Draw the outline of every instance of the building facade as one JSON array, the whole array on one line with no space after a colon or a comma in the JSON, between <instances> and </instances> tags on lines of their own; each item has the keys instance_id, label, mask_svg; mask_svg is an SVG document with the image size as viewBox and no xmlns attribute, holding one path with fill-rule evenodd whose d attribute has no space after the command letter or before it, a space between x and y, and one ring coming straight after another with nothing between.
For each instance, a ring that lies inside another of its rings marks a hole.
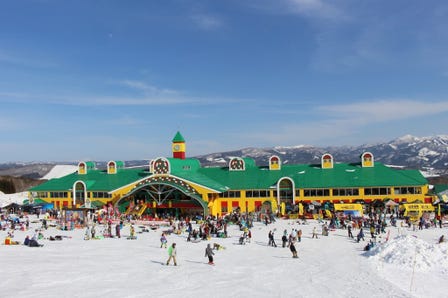
<instances>
[{"instance_id":1,"label":"building facade","mask_svg":"<svg viewBox=\"0 0 448 298\"><path fill-rule=\"evenodd\" d=\"M398 203L407 202L431 203L433 198L429 191L427 181L418 170L405 170L390 168L374 160L374 155L370 152L363 153L355 163L337 163L330 153L322 155L320 164L282 164L280 156L275 155L270 157L267 166L257 166L252 158L232 157L225 167L203 167L197 159L186 157L185 138L178 132L172 140L172 157L159 157L151 160L145 168L126 168L123 161L109 161L105 170L96 169L94 162L79 162L78 172L56 179L50 180L29 190L30 202L37 199L53 204L55 208L99 207L105 204L112 204L122 212L140 215L154 215L161 212L169 212L174 215L186 214L224 215L237 209L243 212L278 212L282 214L295 212L312 204L357 203L392 200Z\"/></svg>"}]
</instances>

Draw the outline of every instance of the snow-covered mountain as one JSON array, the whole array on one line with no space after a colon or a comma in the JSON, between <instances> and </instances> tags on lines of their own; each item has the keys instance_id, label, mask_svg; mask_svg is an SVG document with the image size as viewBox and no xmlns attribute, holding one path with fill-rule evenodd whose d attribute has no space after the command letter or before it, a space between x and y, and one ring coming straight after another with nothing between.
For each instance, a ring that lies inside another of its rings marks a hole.
<instances>
[{"instance_id":1,"label":"snow-covered mountain","mask_svg":"<svg viewBox=\"0 0 448 298\"><path fill-rule=\"evenodd\" d=\"M385 164L417 169L433 172L436 174L448 174L448 135L441 135L429 137L418 137L407 135L386 143L366 144L359 146L344 146L318 147L306 145L283 147L279 146L270 148L247 148L235 151L216 153L200 156L197 157L203 165L225 165L231 157L250 157L256 160L258 165L267 165L269 157L273 155L277 155L281 158L283 163L320 163L321 156L325 153L329 153L333 155L335 162L358 162L361 154L367 151L372 152L376 160Z\"/></svg>"}]
</instances>

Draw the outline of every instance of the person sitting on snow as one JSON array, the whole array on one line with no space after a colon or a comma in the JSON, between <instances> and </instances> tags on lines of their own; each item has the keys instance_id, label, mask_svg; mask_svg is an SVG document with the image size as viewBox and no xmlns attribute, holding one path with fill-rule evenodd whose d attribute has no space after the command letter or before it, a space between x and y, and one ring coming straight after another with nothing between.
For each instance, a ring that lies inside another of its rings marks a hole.
<instances>
[{"instance_id":1,"label":"person sitting on snow","mask_svg":"<svg viewBox=\"0 0 448 298\"><path fill-rule=\"evenodd\" d=\"M25 239L23 244L27 246L29 246L30 240L29 236L27 235Z\"/></svg>"}]
</instances>

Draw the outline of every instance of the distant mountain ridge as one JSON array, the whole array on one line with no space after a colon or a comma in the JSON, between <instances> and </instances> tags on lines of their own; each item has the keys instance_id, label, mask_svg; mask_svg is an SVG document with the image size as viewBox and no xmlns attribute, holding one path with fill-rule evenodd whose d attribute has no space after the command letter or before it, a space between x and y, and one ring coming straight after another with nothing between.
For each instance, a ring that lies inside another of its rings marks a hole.
<instances>
[{"instance_id":1,"label":"distant mountain ridge","mask_svg":"<svg viewBox=\"0 0 448 298\"><path fill-rule=\"evenodd\" d=\"M417 137L410 135L406 135L386 143L368 144L357 146L337 146L319 147L308 145L286 146L279 146L267 148L247 148L231 151L195 156L200 161L202 166L226 166L232 157L249 157L254 159L259 166L267 165L269 158L273 155L279 156L284 164L308 164L312 163L319 164L321 157L324 153L331 153L335 162L359 162L361 154L368 151L374 155L375 160L387 165L391 165L406 168L418 169L434 175L448 175L448 135L441 135L426 137ZM0 176L7 176L35 178L43 178L56 164L76 165L76 162L43 162L15 163L11 162L0 164ZM149 160L132 160L125 161L126 167L147 165ZM106 168L106 161L96 161L97 168Z\"/></svg>"},{"instance_id":2,"label":"distant mountain ridge","mask_svg":"<svg viewBox=\"0 0 448 298\"><path fill-rule=\"evenodd\" d=\"M314 163L319 164L323 154L330 153L333 157L335 162L359 162L361 154L365 152L371 152L374 156L375 160L387 165L392 165L407 168L417 169L435 174L441 175L448 174L448 135L441 135L429 137L418 137L407 135L386 143L368 144L357 146L340 146L318 147L307 145L290 146L288 147L278 146L270 148L246 148L239 150L197 156L202 165L219 165L223 166L229 161L231 157L249 157L255 159L257 165L267 165L269 157L273 155L279 156L284 164L305 164Z\"/></svg>"}]
</instances>

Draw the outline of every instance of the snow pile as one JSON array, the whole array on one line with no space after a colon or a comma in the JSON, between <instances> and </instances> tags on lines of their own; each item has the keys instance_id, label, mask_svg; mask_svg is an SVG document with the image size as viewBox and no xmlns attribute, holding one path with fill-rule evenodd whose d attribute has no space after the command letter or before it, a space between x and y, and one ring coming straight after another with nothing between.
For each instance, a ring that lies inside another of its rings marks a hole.
<instances>
[{"instance_id":1,"label":"snow pile","mask_svg":"<svg viewBox=\"0 0 448 298\"><path fill-rule=\"evenodd\" d=\"M384 263L397 266L401 268L423 272L427 271L436 267L444 268L448 271L448 246L446 242L439 244L431 244L416 237L407 235L405 236L402 235L390 240L390 241L376 247L371 250L368 255L378 264Z\"/></svg>"},{"instance_id":2,"label":"snow pile","mask_svg":"<svg viewBox=\"0 0 448 298\"><path fill-rule=\"evenodd\" d=\"M59 178L75 172L77 171L78 167L74 165L55 165L45 176L40 179L45 179L47 180L57 178Z\"/></svg>"},{"instance_id":3,"label":"snow pile","mask_svg":"<svg viewBox=\"0 0 448 298\"><path fill-rule=\"evenodd\" d=\"M21 205L22 205L24 200L27 199L28 199L28 192L24 192L11 194L4 194L4 193L0 191L0 208L2 208L14 203Z\"/></svg>"}]
</instances>

